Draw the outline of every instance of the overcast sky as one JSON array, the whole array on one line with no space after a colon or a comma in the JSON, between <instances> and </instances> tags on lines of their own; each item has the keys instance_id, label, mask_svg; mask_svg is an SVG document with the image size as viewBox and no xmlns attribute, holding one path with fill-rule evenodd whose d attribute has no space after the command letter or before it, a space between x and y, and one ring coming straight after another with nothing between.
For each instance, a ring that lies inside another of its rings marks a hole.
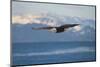
<instances>
[{"instance_id":1,"label":"overcast sky","mask_svg":"<svg viewBox=\"0 0 100 67\"><path fill-rule=\"evenodd\" d=\"M38 14L45 13L49 13L65 16L70 16L74 17L72 16L87 18L91 19L95 19L95 7L93 6L82 6L70 5L66 5L54 4L40 3L35 3L31 2L33 3L27 2L12 2L12 15L15 16L13 15L18 15L33 14Z\"/></svg>"}]
</instances>

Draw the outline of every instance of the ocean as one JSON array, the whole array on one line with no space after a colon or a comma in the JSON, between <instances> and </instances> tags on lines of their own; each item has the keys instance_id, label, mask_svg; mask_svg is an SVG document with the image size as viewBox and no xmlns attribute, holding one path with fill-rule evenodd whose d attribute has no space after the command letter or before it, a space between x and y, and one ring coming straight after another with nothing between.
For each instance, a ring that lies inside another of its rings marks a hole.
<instances>
[{"instance_id":1,"label":"ocean","mask_svg":"<svg viewBox=\"0 0 100 67\"><path fill-rule=\"evenodd\" d=\"M12 43L12 64L15 65L23 65L34 64L32 65L37 64L42 64L57 63L66 63L64 62L68 63L71 62L90 61L95 61L96 59L96 46L95 42L85 41L87 42L83 41L85 42L41 42L25 43Z\"/></svg>"}]
</instances>

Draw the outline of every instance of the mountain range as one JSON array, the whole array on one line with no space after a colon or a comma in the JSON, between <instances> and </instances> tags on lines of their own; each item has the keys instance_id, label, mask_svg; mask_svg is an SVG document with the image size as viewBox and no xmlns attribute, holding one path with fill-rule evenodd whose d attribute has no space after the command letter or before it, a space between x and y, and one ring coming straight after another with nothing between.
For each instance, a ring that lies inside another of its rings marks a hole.
<instances>
[{"instance_id":1,"label":"mountain range","mask_svg":"<svg viewBox=\"0 0 100 67\"><path fill-rule=\"evenodd\" d=\"M36 20L40 22L44 22L43 23L45 22L45 24L40 24L32 23L30 24L31 23L27 24L12 24L11 27L12 38L12 42L50 42L54 41L52 42L63 41L95 41L95 36L96 32L94 31L96 31L95 24L95 20L91 19L82 18L78 17L76 17L62 16L64 17L60 16L61 17L54 15L46 15L46 16L38 18L33 19L33 23L34 21L35 22L34 20ZM59 26L65 24L73 24L76 23L80 24L81 28L79 31L75 31L75 29L71 28L73 29L69 29L69 30L62 33L58 33L50 32L46 30L32 30L32 27L46 27L51 24L53 25L54 24Z\"/></svg>"}]
</instances>

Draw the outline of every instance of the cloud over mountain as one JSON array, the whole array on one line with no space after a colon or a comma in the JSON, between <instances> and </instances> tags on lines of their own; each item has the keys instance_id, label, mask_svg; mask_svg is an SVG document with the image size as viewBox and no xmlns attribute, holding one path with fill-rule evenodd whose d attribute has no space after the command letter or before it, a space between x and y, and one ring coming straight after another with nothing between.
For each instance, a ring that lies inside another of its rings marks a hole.
<instances>
[{"instance_id":1,"label":"cloud over mountain","mask_svg":"<svg viewBox=\"0 0 100 67\"><path fill-rule=\"evenodd\" d=\"M27 15L23 16L19 15L20 16L16 15L18 16L12 16L12 24L42 24L50 26L56 26L58 24L55 20L55 19L51 17L45 16L39 15L41 16L37 15L39 16L33 15Z\"/></svg>"}]
</instances>

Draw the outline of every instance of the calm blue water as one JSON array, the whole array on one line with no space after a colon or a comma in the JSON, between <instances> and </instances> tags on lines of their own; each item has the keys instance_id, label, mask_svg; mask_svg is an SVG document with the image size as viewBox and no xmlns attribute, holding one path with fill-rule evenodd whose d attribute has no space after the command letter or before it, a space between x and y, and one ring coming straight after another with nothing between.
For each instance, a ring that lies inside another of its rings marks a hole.
<instances>
[{"instance_id":1,"label":"calm blue water","mask_svg":"<svg viewBox=\"0 0 100 67\"><path fill-rule=\"evenodd\" d=\"M12 52L13 56L13 64L16 65L20 65L35 64L42 64L53 63L68 62L83 61L95 61L96 57L95 48L95 42L41 42L39 43L13 43L13 48L12 46L13 50L12 48L13 54Z\"/></svg>"}]
</instances>

